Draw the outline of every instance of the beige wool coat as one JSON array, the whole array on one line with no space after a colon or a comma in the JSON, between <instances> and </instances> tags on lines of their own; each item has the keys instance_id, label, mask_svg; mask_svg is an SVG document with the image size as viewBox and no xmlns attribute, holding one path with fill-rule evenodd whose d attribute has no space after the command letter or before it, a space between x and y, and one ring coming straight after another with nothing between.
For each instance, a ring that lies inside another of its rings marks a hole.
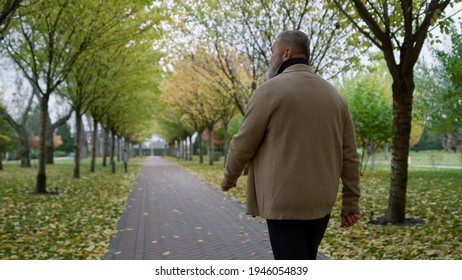
<instances>
[{"instance_id":1,"label":"beige wool coat","mask_svg":"<svg viewBox=\"0 0 462 280\"><path fill-rule=\"evenodd\" d=\"M350 213L359 213L360 181L358 156L353 123L345 100L331 84L312 72L308 65L296 64L289 67L279 75L266 82L252 94L240 129L231 142L224 170L223 186L235 186L237 180L248 162L249 168L247 187L247 214L268 219L294 219L307 220L321 218L331 213L338 192L339 180L342 179L342 211Z\"/></svg>"}]
</instances>

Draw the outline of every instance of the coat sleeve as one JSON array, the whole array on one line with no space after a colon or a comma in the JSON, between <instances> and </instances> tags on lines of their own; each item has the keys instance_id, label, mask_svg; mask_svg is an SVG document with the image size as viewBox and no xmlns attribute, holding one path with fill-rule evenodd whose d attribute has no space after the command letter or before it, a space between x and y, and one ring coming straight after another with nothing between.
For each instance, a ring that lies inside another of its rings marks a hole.
<instances>
[{"instance_id":1,"label":"coat sleeve","mask_svg":"<svg viewBox=\"0 0 462 280\"><path fill-rule=\"evenodd\" d=\"M360 191L359 157L357 151L356 138L353 121L352 120L349 111L345 120L343 139L343 166L341 175L342 183L342 211L349 213L360 213L359 205Z\"/></svg>"},{"instance_id":2,"label":"coat sleeve","mask_svg":"<svg viewBox=\"0 0 462 280\"><path fill-rule=\"evenodd\" d=\"M238 132L231 141L223 174L222 186L234 187L238 179L246 165L255 154L265 134L270 117L269 101L268 94L259 88L253 94L248 104L242 124Z\"/></svg>"}]
</instances>

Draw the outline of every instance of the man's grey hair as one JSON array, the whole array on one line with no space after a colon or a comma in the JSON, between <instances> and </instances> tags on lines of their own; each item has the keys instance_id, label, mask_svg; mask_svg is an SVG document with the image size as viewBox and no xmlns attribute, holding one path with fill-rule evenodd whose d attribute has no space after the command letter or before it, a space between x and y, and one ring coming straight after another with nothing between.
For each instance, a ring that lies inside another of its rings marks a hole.
<instances>
[{"instance_id":1,"label":"man's grey hair","mask_svg":"<svg viewBox=\"0 0 462 280\"><path fill-rule=\"evenodd\" d=\"M275 39L283 41L284 42L284 46L287 47L291 47L293 50L295 54L303 54L307 57L308 61L310 57L310 51L309 49L310 41L308 37L304 32L297 30L287 30L289 31L284 31L278 34L277 38Z\"/></svg>"}]
</instances>

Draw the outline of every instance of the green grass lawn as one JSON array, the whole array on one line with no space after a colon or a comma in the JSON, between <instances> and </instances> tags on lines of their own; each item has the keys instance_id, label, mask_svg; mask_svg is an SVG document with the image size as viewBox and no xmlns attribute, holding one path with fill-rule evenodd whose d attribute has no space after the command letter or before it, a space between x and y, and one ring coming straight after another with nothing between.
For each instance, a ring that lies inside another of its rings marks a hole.
<instances>
[{"instance_id":1,"label":"green grass lawn","mask_svg":"<svg viewBox=\"0 0 462 280\"><path fill-rule=\"evenodd\" d=\"M409 153L411 166L420 166L424 165L431 166L457 166L462 167L462 153L458 152L439 150L432 151L422 151L416 152L412 151ZM377 164L382 165L389 165L391 158L391 153L389 153L388 160L385 158L385 154L383 152L379 152L376 157Z\"/></svg>"},{"instance_id":2,"label":"green grass lawn","mask_svg":"<svg viewBox=\"0 0 462 280\"><path fill-rule=\"evenodd\" d=\"M328 259L462 259L462 237L461 233L462 225L462 170L423 168L411 167L409 171L409 179L407 197L407 216L423 221L424 223L411 226L374 225L368 222L373 213L374 217L382 216L386 212L388 199L390 171L388 167L383 166L378 168L373 172L368 172L361 178L362 196L360 203L363 218L360 223L351 228L340 228L340 219L338 214L340 210L340 199L337 200L328 229L320 247L320 251L327 255ZM223 162L217 162L214 166L210 166L206 163L200 165L195 158L194 162L181 160L179 164L196 174L205 181L210 183L218 188L222 177ZM226 194L241 202L245 202L245 183L246 177L240 177L237 187ZM172 157L167 159L175 161Z\"/></svg>"},{"instance_id":3,"label":"green grass lawn","mask_svg":"<svg viewBox=\"0 0 462 280\"><path fill-rule=\"evenodd\" d=\"M411 152L411 165L433 165L454 166L462 166L462 153L460 152L446 151L429 151Z\"/></svg>"},{"instance_id":4,"label":"green grass lawn","mask_svg":"<svg viewBox=\"0 0 462 280\"><path fill-rule=\"evenodd\" d=\"M98 158L96 173L89 173L89 160L82 160L80 179L72 179L73 171L72 159L57 160L55 165L47 165L47 189L51 191L58 189L60 195L39 195L25 194L24 191L34 191L37 172L37 168L23 169L15 164L5 164L5 171L0 171L0 259L102 259L106 253L110 242L116 231L117 224L126 202L130 190L140 166L141 159L131 160L128 174L124 174L122 164L117 164L117 174L112 174L109 166L103 169Z\"/></svg>"}]
</instances>

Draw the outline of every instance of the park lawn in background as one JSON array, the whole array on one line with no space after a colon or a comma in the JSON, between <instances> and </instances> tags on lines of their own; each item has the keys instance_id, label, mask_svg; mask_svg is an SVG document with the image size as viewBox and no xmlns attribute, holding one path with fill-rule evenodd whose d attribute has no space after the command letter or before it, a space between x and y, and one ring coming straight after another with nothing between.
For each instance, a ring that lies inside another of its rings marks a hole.
<instances>
[{"instance_id":1,"label":"park lawn in background","mask_svg":"<svg viewBox=\"0 0 462 280\"><path fill-rule=\"evenodd\" d=\"M97 170L93 175L89 171L89 160L81 161L81 179L72 179L73 169L72 160L59 160L53 165L47 165L47 191L53 191L57 188L59 195L47 195L25 194L24 191L35 191L36 168L24 169L12 164L5 165L5 170L0 172L0 259L102 259L108 250L111 239L117 233L117 224L125 205L130 191L140 167L141 159L130 159L128 175L123 173L123 166L118 162L116 174L112 174L110 166L102 168L99 160L97 164Z\"/></svg>"},{"instance_id":2,"label":"park lawn in background","mask_svg":"<svg viewBox=\"0 0 462 280\"><path fill-rule=\"evenodd\" d=\"M340 228L340 190L325 237L322 242L319 249L330 259L462 259L462 236L460 231L462 227L462 170L421 168L410 167L409 172L409 178L406 209L407 217L419 220L424 223L407 226L381 225L367 223L372 219L374 220L385 214L388 202L390 170L386 167L381 167L373 172L368 171L361 179L362 195L360 203L363 219L352 228ZM197 175L203 180L218 188L222 178L223 162L217 162L213 167L205 163L201 165L195 162L180 160L179 164ZM242 175L238 182L237 187L230 190L227 195L243 203L245 202L246 177ZM174 161L174 158L166 158Z\"/></svg>"},{"instance_id":3,"label":"park lawn in background","mask_svg":"<svg viewBox=\"0 0 462 280\"><path fill-rule=\"evenodd\" d=\"M441 150L430 150L428 151L410 151L409 155L410 157L410 166L416 166L414 167L423 166L455 166L462 167L462 152L457 152ZM388 160L385 160L385 155L382 151L376 154L376 164L381 165L390 165L391 157L391 152L388 156Z\"/></svg>"},{"instance_id":4,"label":"park lawn in background","mask_svg":"<svg viewBox=\"0 0 462 280\"><path fill-rule=\"evenodd\" d=\"M426 151L412 152L410 153L411 159L411 165L416 165L416 166L420 165L445 166L458 166L462 167L462 152L447 151L441 150L435 150L433 151Z\"/></svg>"}]
</instances>

